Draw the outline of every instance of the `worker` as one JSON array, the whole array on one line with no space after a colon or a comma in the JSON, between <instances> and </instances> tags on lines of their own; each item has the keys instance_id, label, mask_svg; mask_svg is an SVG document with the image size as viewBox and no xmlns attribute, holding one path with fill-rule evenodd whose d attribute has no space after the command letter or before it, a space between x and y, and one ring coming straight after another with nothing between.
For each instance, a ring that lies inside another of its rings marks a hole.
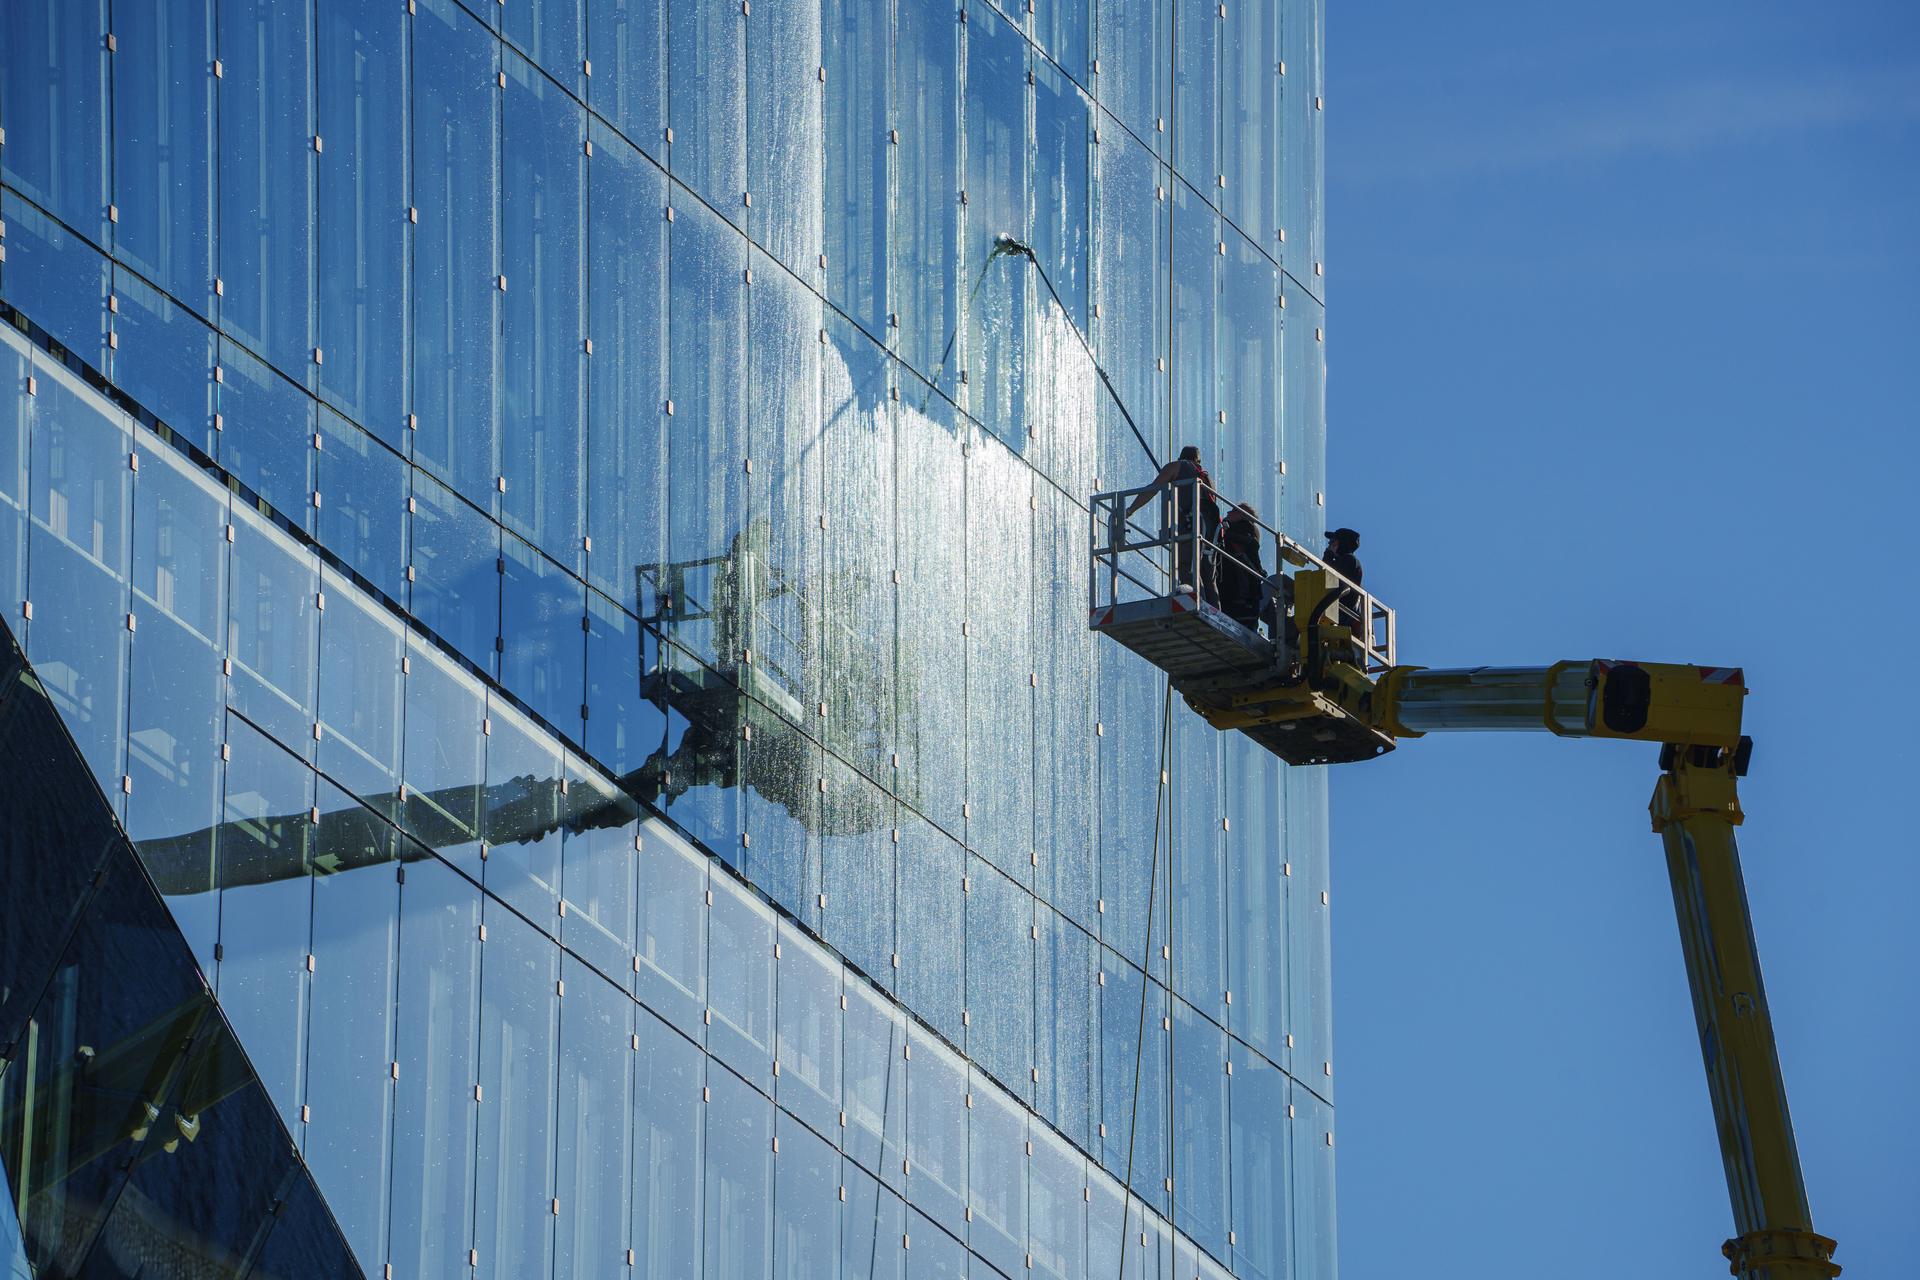
<instances>
[{"instance_id":1,"label":"worker","mask_svg":"<svg viewBox=\"0 0 1920 1280\"><path fill-rule=\"evenodd\" d=\"M1175 590L1183 590L1217 606L1219 602L1214 576L1213 546L1220 522L1220 510L1217 496L1196 445L1184 446L1175 460L1162 466L1149 486L1125 509L1128 517L1145 505L1158 492L1162 498L1163 537L1171 533L1175 539Z\"/></svg>"},{"instance_id":2,"label":"worker","mask_svg":"<svg viewBox=\"0 0 1920 1280\"><path fill-rule=\"evenodd\" d=\"M1342 527L1325 533L1328 544L1323 558L1329 567L1354 586L1362 585L1363 568L1356 554L1360 543L1360 536L1354 529ZM1341 594L1338 624L1348 628L1357 643L1365 645L1369 640L1359 592L1348 589Z\"/></svg>"},{"instance_id":3,"label":"worker","mask_svg":"<svg viewBox=\"0 0 1920 1280\"><path fill-rule=\"evenodd\" d=\"M1217 579L1221 609L1247 629L1258 634L1266 574L1261 561L1261 535L1256 509L1243 501L1227 511L1221 532Z\"/></svg>"}]
</instances>

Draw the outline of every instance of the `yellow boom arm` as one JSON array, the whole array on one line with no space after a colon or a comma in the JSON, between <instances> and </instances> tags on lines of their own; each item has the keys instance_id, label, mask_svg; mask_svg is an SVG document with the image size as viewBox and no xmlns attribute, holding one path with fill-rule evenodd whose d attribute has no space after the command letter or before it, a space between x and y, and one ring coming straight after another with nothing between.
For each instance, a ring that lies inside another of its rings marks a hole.
<instances>
[{"instance_id":1,"label":"yellow boom arm","mask_svg":"<svg viewBox=\"0 0 1920 1280\"><path fill-rule=\"evenodd\" d=\"M1378 680L1371 708L1376 727L1398 739L1433 732L1544 729L1562 736L1610 737L1662 742L1661 769L1650 806L1654 830L1663 837L1680 935L1737 1234L1721 1247L1733 1274L1753 1280L1808 1280L1836 1276L1834 1240L1814 1233L1753 935L1734 830L1742 821L1735 780L1745 774L1751 743L1740 731L1745 684L1740 669L1593 661L1538 667L1435 670L1397 666Z\"/></svg>"}]
</instances>

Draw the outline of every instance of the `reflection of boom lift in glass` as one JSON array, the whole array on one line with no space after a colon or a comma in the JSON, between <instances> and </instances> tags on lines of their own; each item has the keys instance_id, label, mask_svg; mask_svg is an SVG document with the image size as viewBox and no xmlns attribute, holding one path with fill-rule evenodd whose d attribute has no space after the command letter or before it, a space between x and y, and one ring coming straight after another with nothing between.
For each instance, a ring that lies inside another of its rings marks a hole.
<instances>
[{"instance_id":1,"label":"reflection of boom lift in glass","mask_svg":"<svg viewBox=\"0 0 1920 1280\"><path fill-rule=\"evenodd\" d=\"M1564 737L1626 738L1663 744L1650 815L1664 845L1737 1234L1722 1247L1734 1274L1754 1280L1805 1280L1836 1275L1833 1240L1813 1232L1733 834L1742 819L1735 782L1746 773L1752 742L1740 732L1744 681L1740 669L1605 661L1563 662L1546 667L1433 670L1395 664L1394 614L1285 536L1262 525L1285 569L1269 580L1263 637L1175 583L1169 565L1228 555L1200 530L1138 527L1123 514L1142 489L1094 496L1090 624L1162 669L1190 707L1217 729L1241 731L1291 764L1342 763L1375 758L1407 738L1454 731L1540 730Z\"/></svg>"}]
</instances>

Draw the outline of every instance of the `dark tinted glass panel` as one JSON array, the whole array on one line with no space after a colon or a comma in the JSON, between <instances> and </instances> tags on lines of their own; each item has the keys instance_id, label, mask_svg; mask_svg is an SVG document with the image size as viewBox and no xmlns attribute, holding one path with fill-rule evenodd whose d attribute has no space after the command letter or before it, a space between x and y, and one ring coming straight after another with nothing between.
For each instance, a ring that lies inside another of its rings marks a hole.
<instances>
[{"instance_id":1,"label":"dark tinted glass panel","mask_svg":"<svg viewBox=\"0 0 1920 1280\"><path fill-rule=\"evenodd\" d=\"M113 65L113 200L120 207L114 240L120 259L170 294L205 312L213 302L213 188L215 120L213 65L213 4L207 0L161 0L112 13L116 49Z\"/></svg>"},{"instance_id":2,"label":"dark tinted glass panel","mask_svg":"<svg viewBox=\"0 0 1920 1280\"><path fill-rule=\"evenodd\" d=\"M111 368L116 384L163 422L210 456L217 447L212 429L215 400L214 368L217 358L217 340L212 329L197 315L124 269L115 269L114 294L119 309L112 322L118 341Z\"/></svg>"},{"instance_id":3,"label":"dark tinted glass panel","mask_svg":"<svg viewBox=\"0 0 1920 1280\"><path fill-rule=\"evenodd\" d=\"M498 45L452 0L426 0L414 21L412 142L418 224L413 232L413 384L416 458L470 497L490 502L498 476L494 392L498 382L497 309L499 305L497 231Z\"/></svg>"},{"instance_id":4,"label":"dark tinted glass panel","mask_svg":"<svg viewBox=\"0 0 1920 1280\"><path fill-rule=\"evenodd\" d=\"M10 10L8 73L0 90L0 113L4 113L9 134L4 160L5 179L84 234L103 240L110 229L107 221L110 117L107 50L108 6L105 0L30 0Z\"/></svg>"},{"instance_id":5,"label":"dark tinted glass panel","mask_svg":"<svg viewBox=\"0 0 1920 1280\"><path fill-rule=\"evenodd\" d=\"M314 471L315 406L296 383L228 340L221 340L220 349L217 450L220 464L272 506L278 514L304 528L310 527Z\"/></svg>"},{"instance_id":6,"label":"dark tinted glass panel","mask_svg":"<svg viewBox=\"0 0 1920 1280\"><path fill-rule=\"evenodd\" d=\"M596 124L591 135L595 150L588 177L590 276L588 334L594 349L589 360L586 491L589 577L593 584L632 611L651 612L656 606L638 584L638 566L658 564L665 556L666 382L666 190L663 175L625 140Z\"/></svg>"},{"instance_id":7,"label":"dark tinted glass panel","mask_svg":"<svg viewBox=\"0 0 1920 1280\"><path fill-rule=\"evenodd\" d=\"M314 235L316 124L313 108L313 8L302 0L218 0L219 53L224 71L219 81L219 245L220 315L222 326L281 372L310 387L314 370Z\"/></svg>"},{"instance_id":8,"label":"dark tinted glass panel","mask_svg":"<svg viewBox=\"0 0 1920 1280\"><path fill-rule=\"evenodd\" d=\"M401 7L374 0L346 0L317 7L317 113L323 145L317 157L318 219L320 389L327 399L391 444L399 444L404 431L406 356L406 209L408 202L405 137L408 101L406 16Z\"/></svg>"},{"instance_id":9,"label":"dark tinted glass panel","mask_svg":"<svg viewBox=\"0 0 1920 1280\"><path fill-rule=\"evenodd\" d=\"M5 299L26 313L62 344L98 370L106 368L108 313L105 308L110 285L108 260L91 244L42 211L8 192L0 206L8 226L6 262L0 267Z\"/></svg>"},{"instance_id":10,"label":"dark tinted glass panel","mask_svg":"<svg viewBox=\"0 0 1920 1280\"><path fill-rule=\"evenodd\" d=\"M315 533L320 543L387 595L397 600L406 599L406 499L409 474L400 457L376 441L374 437L324 407L319 414L322 444L317 460Z\"/></svg>"},{"instance_id":11,"label":"dark tinted glass panel","mask_svg":"<svg viewBox=\"0 0 1920 1280\"><path fill-rule=\"evenodd\" d=\"M585 116L576 103L520 57L509 55L502 111L501 258L506 287L502 298L501 469L505 482L500 508L506 525L569 567L580 567L584 529L582 483L585 439L581 429L585 367L582 299L585 225ZM555 12L578 0L545 0L544 11Z\"/></svg>"},{"instance_id":12,"label":"dark tinted glass panel","mask_svg":"<svg viewBox=\"0 0 1920 1280\"><path fill-rule=\"evenodd\" d=\"M504 535L504 573L501 579L501 680L549 723L574 740L580 739L584 693L586 586L535 549L511 535Z\"/></svg>"},{"instance_id":13,"label":"dark tinted glass panel","mask_svg":"<svg viewBox=\"0 0 1920 1280\"><path fill-rule=\"evenodd\" d=\"M441 485L416 472L414 481L411 553L413 614L424 626L482 669L493 671L499 634L500 530L481 512Z\"/></svg>"}]
</instances>

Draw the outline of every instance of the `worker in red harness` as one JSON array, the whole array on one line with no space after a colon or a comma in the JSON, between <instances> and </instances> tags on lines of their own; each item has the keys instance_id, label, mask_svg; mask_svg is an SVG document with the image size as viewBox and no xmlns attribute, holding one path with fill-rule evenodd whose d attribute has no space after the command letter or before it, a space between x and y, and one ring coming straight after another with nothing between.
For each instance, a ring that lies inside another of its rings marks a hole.
<instances>
[{"instance_id":1,"label":"worker in red harness","mask_svg":"<svg viewBox=\"0 0 1920 1280\"><path fill-rule=\"evenodd\" d=\"M1208 604L1219 606L1213 548L1220 524L1220 504L1196 445L1183 446L1178 457L1161 468L1148 488L1137 496L1124 514L1130 516L1158 493L1163 502L1163 536L1170 532L1174 537L1174 589L1196 594Z\"/></svg>"}]
</instances>

